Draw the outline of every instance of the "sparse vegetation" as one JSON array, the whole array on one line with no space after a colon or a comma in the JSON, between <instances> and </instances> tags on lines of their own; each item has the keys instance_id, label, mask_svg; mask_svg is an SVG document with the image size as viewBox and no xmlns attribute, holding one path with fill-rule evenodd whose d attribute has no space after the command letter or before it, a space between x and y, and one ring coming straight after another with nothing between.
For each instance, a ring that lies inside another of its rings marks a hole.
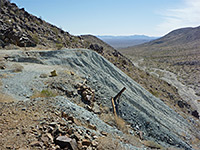
<instances>
[{"instance_id":1,"label":"sparse vegetation","mask_svg":"<svg viewBox=\"0 0 200 150\"><path fill-rule=\"evenodd\" d=\"M32 99L40 97L42 98L42 97L46 98L50 97L54 97L57 96L57 92L50 89L44 89L41 91L35 91L33 95L31 97Z\"/></svg>"},{"instance_id":2,"label":"sparse vegetation","mask_svg":"<svg viewBox=\"0 0 200 150\"><path fill-rule=\"evenodd\" d=\"M33 34L32 37L35 43L38 44L39 44L39 40L40 42L38 35L37 34Z\"/></svg>"},{"instance_id":3,"label":"sparse vegetation","mask_svg":"<svg viewBox=\"0 0 200 150\"><path fill-rule=\"evenodd\" d=\"M152 149L164 149L161 145L153 141L143 141L142 143L146 146Z\"/></svg>"},{"instance_id":4,"label":"sparse vegetation","mask_svg":"<svg viewBox=\"0 0 200 150\"><path fill-rule=\"evenodd\" d=\"M128 133L128 128L126 123L122 118L118 116L114 116L113 114L109 113L102 113L101 116L100 116L103 121L112 126L114 126L118 128L120 130L125 133Z\"/></svg>"},{"instance_id":5,"label":"sparse vegetation","mask_svg":"<svg viewBox=\"0 0 200 150\"><path fill-rule=\"evenodd\" d=\"M98 145L97 149L100 150L124 150L126 149L122 148L119 142L119 141L113 139L111 135L110 137L102 137L98 139L99 144Z\"/></svg>"}]
</instances>

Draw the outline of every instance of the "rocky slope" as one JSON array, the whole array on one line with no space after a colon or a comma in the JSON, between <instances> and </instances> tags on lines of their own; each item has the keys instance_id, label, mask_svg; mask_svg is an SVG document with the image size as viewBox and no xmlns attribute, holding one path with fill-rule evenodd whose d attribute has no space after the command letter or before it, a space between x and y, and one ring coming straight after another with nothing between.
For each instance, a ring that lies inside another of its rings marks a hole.
<instances>
[{"instance_id":1,"label":"rocky slope","mask_svg":"<svg viewBox=\"0 0 200 150\"><path fill-rule=\"evenodd\" d=\"M116 134L122 137L127 136L123 132L127 132L133 136L139 134L141 139L153 141L165 147L174 147L188 149L192 149L191 145L198 146L194 141L198 142L198 124L193 117L190 117L191 123L179 115L160 100L153 96L103 57L92 51L78 49L80 50L36 51L1 51L1 55L6 59L6 64L4 70L1 70L2 91L8 95L12 96L18 100L37 100L38 97L46 97L42 94L52 97L51 105L61 112L64 112L71 115L85 124L89 123L94 126L99 132L104 131L111 134ZM105 114L112 114L111 97L115 96L123 87L127 87L123 95L122 95L118 104L118 114L131 126L125 129L126 125L118 126ZM132 150L135 142L131 143L128 145L122 143L121 147L128 147ZM14 65L18 64L18 66L13 70ZM49 73L55 69L54 73ZM86 91L87 95L83 95Z\"/></svg>"},{"instance_id":2,"label":"rocky slope","mask_svg":"<svg viewBox=\"0 0 200 150\"><path fill-rule=\"evenodd\" d=\"M113 130L118 132L110 132L122 137L121 131L131 134L131 140L127 138L125 134L120 140L112 136L108 139L114 139L114 143L122 143L118 146L131 149L142 148L148 146L154 148L161 148L156 142L167 147L173 146L191 148L189 145L197 146L199 136L194 135L194 131L189 131L194 127L198 129L199 125L197 120L189 114L194 111L186 102L181 99L176 88L166 82L155 77L135 67L131 61L107 44L95 37L90 35L80 36L76 37L30 14L23 9L19 9L16 5L5 0L1 0L0 27L0 45L3 49L7 49L10 51L1 50L0 64L1 72L2 88L0 93L2 110L1 117L5 120L12 114L5 107L15 110L19 105L26 105L26 103L18 104L19 103L7 104L3 103L17 100L28 100L27 105L32 105L30 100L40 100L33 105L40 106L45 105L49 108L56 108L61 113L65 111L70 115L71 113L76 116L76 110L80 110L84 115L81 121L87 120L85 126L89 125L87 121L93 118L97 118L97 116L88 113L86 109L98 115L99 118L111 126L106 131ZM111 112L111 107L110 98L116 94L122 87L120 86L127 86L128 95L124 96L118 113L133 127L126 126L126 122L122 120L114 118ZM95 53L81 50L77 52L55 51L50 52L38 51L42 49L59 49L63 47L70 48L89 48L99 53L128 75L128 77L123 73L101 57ZM170 127L178 128L181 120L183 121L184 127L174 132L162 124L160 130L157 124L164 123L167 119L157 120L154 115L159 114L160 108L157 112L156 107L164 107L163 109L166 113L162 112L160 116L167 116ZM12 119L7 121L12 124L7 126L5 132L1 132L2 137L6 142L12 134L18 129L13 129ZM171 107L187 120L191 120L192 124L189 124L181 117L176 118L172 117L176 123L174 126L169 121L171 111L176 116L178 115L170 109ZM40 138L43 133L38 133L28 144L35 141L38 148L38 142L46 143ZM103 122L97 119L91 123L95 124L99 131L106 129L101 127L107 125L103 124L99 127L98 124ZM162 102L154 97L129 78L129 76L154 95L162 100ZM49 100L49 97L54 97L58 95L62 97L53 98L52 105L42 101ZM90 106L88 102L88 98L98 101ZM53 142L43 146L54 147L56 143L54 138ZM7 137L5 133L11 129L14 130ZM154 142L135 139L138 135L140 139L153 140ZM61 54L70 56L73 58L62 58ZM24 49L35 49L35 52L24 51ZM88 82L86 87L79 84L74 85L74 83L80 83L86 85L85 81ZM81 144L85 134L83 138L75 140ZM56 69L52 74L53 78L49 77L50 72ZM126 105L127 107L128 115L124 114ZM180 134L185 126L188 130ZM24 124L20 124L19 129L24 128ZM20 143L24 146L16 146L19 147L24 147L27 143ZM64 106L70 106L67 111ZM46 111L40 111L44 116ZM26 123L31 122L31 116ZM136 100L142 101L137 105ZM6 143L4 143L2 149L6 147ZM9 49L18 49L16 52ZM102 77L96 76L99 72ZM41 146L40 143L39 148L47 148ZM93 89L95 89L95 96L93 93ZM91 94L85 96L86 92ZM33 112L37 110L31 108ZM24 113L19 111L19 115ZM185 134L188 138L184 139ZM81 99L85 97L86 101ZM155 106L147 105L149 103ZM5 122L0 123L3 126ZM75 103L79 105L80 107L76 106ZM65 70L67 65L69 68ZM96 74L92 71L96 70ZM71 103L66 99L70 99ZM22 120L25 118L17 118ZM47 121L47 125L51 123ZM35 126L39 125L39 121ZM55 139L59 135L55 135ZM164 105L167 104L170 108ZM55 119L52 113L53 120ZM89 119L84 117L89 116ZM63 104L59 103L61 100ZM88 138L92 141L94 139ZM92 147L87 145L85 147ZM145 96L143 97L143 91ZM23 51L18 50L23 49Z\"/></svg>"},{"instance_id":3,"label":"rocky slope","mask_svg":"<svg viewBox=\"0 0 200 150\"><path fill-rule=\"evenodd\" d=\"M134 47L126 48L128 49L121 50L122 53L128 56L134 60L138 60L140 67L144 68L145 66L147 72L154 72L155 69L161 70L160 75L161 79L163 76L163 72L170 72L176 75L177 81L178 81L185 86L187 86L188 91L193 94L187 94L188 96L181 97L187 101L193 101L197 107L199 112L200 105L198 101L200 98L200 75L199 77L200 71L200 48L199 50L200 42L200 27L195 28L188 28L178 29L173 31L159 39L152 41L151 42ZM176 86L180 90L181 90L180 86ZM181 93L182 91L178 92ZM189 104L193 105L192 103Z\"/></svg>"},{"instance_id":4,"label":"rocky slope","mask_svg":"<svg viewBox=\"0 0 200 150\"><path fill-rule=\"evenodd\" d=\"M56 27L37 17L30 14L24 9L19 9L16 5L5 0L1 0L0 27L0 47L7 49L59 49L63 47L68 48L86 48L91 49L99 53L123 71L133 79L157 97L161 99L171 107L178 111L180 110L173 106L176 105L177 106L178 101L182 101L182 99L179 95L176 88L175 88L166 82L162 80L158 79L143 71L134 66L132 62L120 53L110 46L102 41L95 37L90 35L78 36L73 36L63 30ZM180 113L185 113L181 107ZM189 110L190 113L194 110Z\"/></svg>"}]
</instances>

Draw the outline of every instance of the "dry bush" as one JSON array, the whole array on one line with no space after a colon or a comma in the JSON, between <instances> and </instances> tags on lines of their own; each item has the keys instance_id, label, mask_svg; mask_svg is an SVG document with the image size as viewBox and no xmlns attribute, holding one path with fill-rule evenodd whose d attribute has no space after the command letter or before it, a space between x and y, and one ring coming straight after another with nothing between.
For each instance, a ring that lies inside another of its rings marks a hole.
<instances>
[{"instance_id":1,"label":"dry bush","mask_svg":"<svg viewBox=\"0 0 200 150\"><path fill-rule=\"evenodd\" d=\"M24 67L19 64L16 64L12 65L12 72L18 73L16 72L22 72L24 68Z\"/></svg>"},{"instance_id":2,"label":"dry bush","mask_svg":"<svg viewBox=\"0 0 200 150\"><path fill-rule=\"evenodd\" d=\"M120 142L114 139L110 136L106 137L102 137L98 138L98 144L97 149L100 150L125 150L120 144Z\"/></svg>"},{"instance_id":3,"label":"dry bush","mask_svg":"<svg viewBox=\"0 0 200 150\"><path fill-rule=\"evenodd\" d=\"M143 146L142 142L138 137L128 134L126 134L123 138L123 142L129 144L130 144L137 147L142 147Z\"/></svg>"},{"instance_id":4,"label":"dry bush","mask_svg":"<svg viewBox=\"0 0 200 150\"><path fill-rule=\"evenodd\" d=\"M153 141L142 141L143 144L148 147L152 149L164 149L161 145Z\"/></svg>"},{"instance_id":5,"label":"dry bush","mask_svg":"<svg viewBox=\"0 0 200 150\"><path fill-rule=\"evenodd\" d=\"M102 120L106 123L111 126L115 126L115 119L113 115L114 114L107 113L109 114L102 113L100 117L101 119Z\"/></svg>"},{"instance_id":6,"label":"dry bush","mask_svg":"<svg viewBox=\"0 0 200 150\"><path fill-rule=\"evenodd\" d=\"M111 126L114 126L120 130L125 133L128 133L128 128L125 121L121 118L117 116L112 115L114 114L107 113L109 114L102 114L100 117L103 121Z\"/></svg>"},{"instance_id":7,"label":"dry bush","mask_svg":"<svg viewBox=\"0 0 200 150\"><path fill-rule=\"evenodd\" d=\"M125 133L128 133L128 127L126 126L126 122L121 118L117 116L115 116L115 121L116 127L120 130Z\"/></svg>"},{"instance_id":8,"label":"dry bush","mask_svg":"<svg viewBox=\"0 0 200 150\"><path fill-rule=\"evenodd\" d=\"M44 98L47 97L54 97L58 95L57 92L50 89L44 89L41 91L35 91L33 95L32 94L31 99L42 97Z\"/></svg>"},{"instance_id":9,"label":"dry bush","mask_svg":"<svg viewBox=\"0 0 200 150\"><path fill-rule=\"evenodd\" d=\"M0 81L0 86L4 85L3 84L1 80Z\"/></svg>"}]
</instances>

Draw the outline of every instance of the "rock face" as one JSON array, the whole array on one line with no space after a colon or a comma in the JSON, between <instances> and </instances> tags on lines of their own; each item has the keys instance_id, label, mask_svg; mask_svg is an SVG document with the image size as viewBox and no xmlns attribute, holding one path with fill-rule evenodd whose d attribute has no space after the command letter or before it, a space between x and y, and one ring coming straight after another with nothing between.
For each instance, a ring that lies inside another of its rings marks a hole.
<instances>
[{"instance_id":1,"label":"rock face","mask_svg":"<svg viewBox=\"0 0 200 150\"><path fill-rule=\"evenodd\" d=\"M179 115L165 104L159 99L155 97L130 78L108 61L104 58L98 54L92 51L86 50L59 50L57 51L30 51L29 56L25 53L21 52L16 52L16 54L12 54L8 60L18 62L22 60L26 63L26 59L20 59L20 57L32 57L32 55L37 55L37 59L41 60L43 65L58 66L68 68L73 68L79 76L85 76L90 87L95 90L95 100L102 105L112 108L111 103L111 97L115 96L121 89L122 87L126 87L126 90L121 97L119 101L119 105L118 109L121 117L131 124L131 127L141 133L144 139L153 140L163 145L169 145L186 149L191 149L190 145L189 145L181 139L180 135L185 134L190 137L192 130L196 132L195 129L191 129L190 123ZM69 103L64 100L58 99L59 103L55 104L64 111L72 113L76 111L80 114L73 114L79 116L83 118L87 116L72 107L69 107ZM98 123L93 122L91 117L90 119L89 117L90 123L98 127ZM7 90L9 90L10 84L5 78L4 82L7 82ZM12 88L14 88L15 84L12 84ZM12 93L12 90L9 91Z\"/></svg>"},{"instance_id":2,"label":"rock face","mask_svg":"<svg viewBox=\"0 0 200 150\"><path fill-rule=\"evenodd\" d=\"M99 53L103 53L103 47L98 45L99 44L91 44L89 48Z\"/></svg>"},{"instance_id":3,"label":"rock face","mask_svg":"<svg viewBox=\"0 0 200 150\"><path fill-rule=\"evenodd\" d=\"M44 48L54 48L59 49L63 47L85 47L85 43L79 37L73 36L59 28L50 24L39 18L30 14L23 8L18 8L17 5L6 0L2 0L0 4L1 4L0 15L0 47L5 48L5 47L10 45L11 44L20 47L36 47L36 46Z\"/></svg>"}]
</instances>

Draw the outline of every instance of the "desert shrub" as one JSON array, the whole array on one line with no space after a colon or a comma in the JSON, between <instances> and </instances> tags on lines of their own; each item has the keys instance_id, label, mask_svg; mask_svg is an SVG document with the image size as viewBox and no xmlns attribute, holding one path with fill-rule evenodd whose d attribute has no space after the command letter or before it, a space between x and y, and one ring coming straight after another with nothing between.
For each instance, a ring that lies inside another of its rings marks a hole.
<instances>
[{"instance_id":1,"label":"desert shrub","mask_svg":"<svg viewBox=\"0 0 200 150\"><path fill-rule=\"evenodd\" d=\"M58 29L55 27L53 27L52 30L56 35L57 37L59 32Z\"/></svg>"},{"instance_id":2,"label":"desert shrub","mask_svg":"<svg viewBox=\"0 0 200 150\"><path fill-rule=\"evenodd\" d=\"M63 48L63 44L61 43L56 43L56 49L61 50L59 49Z\"/></svg>"},{"instance_id":3,"label":"desert shrub","mask_svg":"<svg viewBox=\"0 0 200 150\"><path fill-rule=\"evenodd\" d=\"M44 89L41 91L35 91L33 95L31 97L32 99L40 97L53 97L57 96L57 92L54 91L50 89Z\"/></svg>"},{"instance_id":4,"label":"desert shrub","mask_svg":"<svg viewBox=\"0 0 200 150\"><path fill-rule=\"evenodd\" d=\"M112 114L102 114L100 117L104 122L112 126L114 126L120 130L125 133L128 133L128 128L125 121L120 117L119 116L115 116Z\"/></svg>"},{"instance_id":5,"label":"desert shrub","mask_svg":"<svg viewBox=\"0 0 200 150\"><path fill-rule=\"evenodd\" d=\"M126 122L121 118L117 116L115 116L115 121L116 127L120 130L125 133L128 133L128 129L126 125Z\"/></svg>"},{"instance_id":6,"label":"desert shrub","mask_svg":"<svg viewBox=\"0 0 200 150\"><path fill-rule=\"evenodd\" d=\"M120 142L114 139L110 136L106 137L102 137L98 138L98 143L99 143L97 147L98 150L124 150L124 149L120 144Z\"/></svg>"},{"instance_id":7,"label":"desert shrub","mask_svg":"<svg viewBox=\"0 0 200 150\"><path fill-rule=\"evenodd\" d=\"M32 37L35 43L38 44L39 42L39 38L37 34L33 34Z\"/></svg>"},{"instance_id":8,"label":"desert shrub","mask_svg":"<svg viewBox=\"0 0 200 150\"><path fill-rule=\"evenodd\" d=\"M159 92L154 90L151 90L150 88L149 92L156 97L158 97L159 96Z\"/></svg>"},{"instance_id":9,"label":"desert shrub","mask_svg":"<svg viewBox=\"0 0 200 150\"><path fill-rule=\"evenodd\" d=\"M152 149L164 149L161 145L153 141L143 141L142 143L146 146Z\"/></svg>"}]
</instances>

